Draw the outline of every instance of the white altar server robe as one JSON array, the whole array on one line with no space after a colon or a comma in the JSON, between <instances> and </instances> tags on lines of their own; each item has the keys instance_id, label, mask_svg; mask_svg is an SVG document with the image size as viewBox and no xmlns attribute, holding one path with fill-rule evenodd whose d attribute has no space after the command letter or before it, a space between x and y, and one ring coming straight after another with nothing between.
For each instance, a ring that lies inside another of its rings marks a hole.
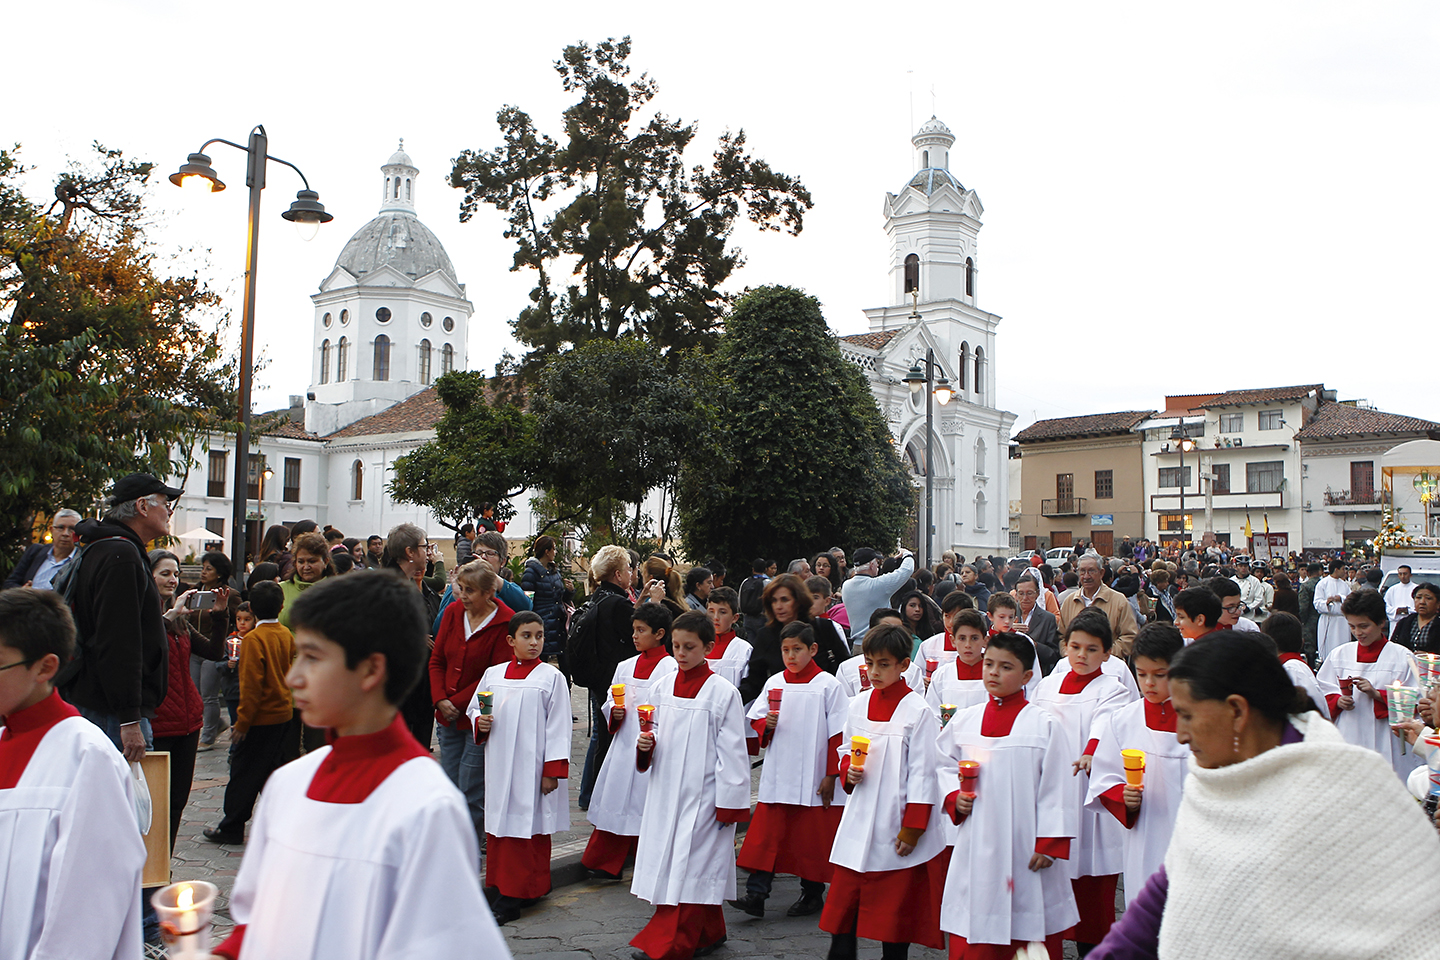
<instances>
[{"instance_id":1,"label":"white altar server robe","mask_svg":"<svg viewBox=\"0 0 1440 960\"><path fill-rule=\"evenodd\" d=\"M748 809L750 804L750 764L745 742L744 710L737 689L721 676L709 675L695 698L677 697L673 691L677 672L658 688L655 700L654 732L656 740L651 765L644 775L649 781L636 855L632 894L654 905L717 904L736 896L735 825L716 821L717 809Z\"/></svg>"},{"instance_id":2,"label":"white altar server robe","mask_svg":"<svg viewBox=\"0 0 1440 960\"><path fill-rule=\"evenodd\" d=\"M706 658L711 670L738 688L740 682L744 680L748 674L752 645L742 638L735 637L730 640L721 656L714 659Z\"/></svg>"},{"instance_id":3,"label":"white altar server robe","mask_svg":"<svg viewBox=\"0 0 1440 960\"><path fill-rule=\"evenodd\" d=\"M1014 941L1036 941L1069 928L1080 919L1069 880L1060 859L1044 870L1032 871L1028 867L1038 838L1077 837L1079 810L1067 800L1072 761L1062 729L1051 713L1028 703L1016 717L1009 735L989 738L980 733L985 707L981 702L956 715L938 737L938 778L946 795L958 788L958 762L975 759L981 766L973 812L957 827L942 904L941 929L975 943L1008 944Z\"/></svg>"},{"instance_id":4,"label":"white altar server robe","mask_svg":"<svg viewBox=\"0 0 1440 960\"><path fill-rule=\"evenodd\" d=\"M547 795L541 793L542 770L546 761L569 760L573 730L571 699L563 674L552 664L541 662L523 678L506 679L509 663L490 666L483 676L467 712L472 725L480 713L479 690L493 692L493 725L485 744L485 831L493 836L527 839L537 835L549 835L569 829L568 780L560 778L558 788Z\"/></svg>"},{"instance_id":5,"label":"white altar server robe","mask_svg":"<svg viewBox=\"0 0 1440 960\"><path fill-rule=\"evenodd\" d=\"M843 661L837 670L836 676L847 696L852 699L864 692L868 692L868 688L863 688L860 679L859 667L864 664L864 655L860 654ZM912 691L924 691L924 659L915 659L904 673L903 678Z\"/></svg>"},{"instance_id":6,"label":"white altar server robe","mask_svg":"<svg viewBox=\"0 0 1440 960\"><path fill-rule=\"evenodd\" d=\"M1351 636L1348 624L1341 611L1344 599L1350 592L1350 583L1331 576L1325 576L1319 580L1314 591L1313 606L1320 616L1317 629L1318 656L1323 660L1335 649L1350 641ZM1332 603L1326 602L1332 597L1339 597L1339 601Z\"/></svg>"},{"instance_id":7,"label":"white altar server robe","mask_svg":"<svg viewBox=\"0 0 1440 960\"><path fill-rule=\"evenodd\" d=\"M1109 656L1101 663L1101 671L1105 674L1119 680L1125 688L1128 701L1135 701L1142 698L1135 678L1126 662L1118 656ZM1071 667L1068 657L1062 657L1051 672L1060 675L1071 672ZM1028 688L1027 697L1033 699Z\"/></svg>"},{"instance_id":8,"label":"white altar server robe","mask_svg":"<svg viewBox=\"0 0 1440 960\"><path fill-rule=\"evenodd\" d=\"M782 696L777 724L765 753L757 800L762 803L820 807L823 803L817 793L826 774L830 739L843 731L850 700L834 676L821 669L817 675L802 683L787 682L783 671L771 677L749 708L747 719L753 721L765 718L769 710L769 690L781 689ZM837 778L832 805L844 805L845 793ZM746 735L759 738L751 725Z\"/></svg>"},{"instance_id":9,"label":"white altar server robe","mask_svg":"<svg viewBox=\"0 0 1440 960\"><path fill-rule=\"evenodd\" d=\"M1340 695L1339 678L1365 677L1380 692L1397 681L1404 686L1419 687L1418 668L1412 654L1402 645L1385 641L1375 662L1365 663L1359 662L1359 641L1350 641L1332 650L1320 667L1316 679L1321 695ZM1374 700L1356 688L1352 694L1355 704L1353 709L1340 712L1334 719L1336 728L1347 742L1375 750L1388 760L1403 782L1420 762L1414 750L1402 752L1403 741L1392 733L1388 720L1374 716ZM1328 711L1328 700L1318 704Z\"/></svg>"},{"instance_id":10,"label":"white altar server robe","mask_svg":"<svg viewBox=\"0 0 1440 960\"><path fill-rule=\"evenodd\" d=\"M676 661L669 655L660 660L648 678L639 679L634 675L639 656L621 663L617 668L612 683L625 683L625 718L614 735L600 772L597 776L587 817L598 829L621 836L639 836L650 776L638 773L635 758L636 742L640 732L636 707L642 704L653 704L658 687L677 672ZM604 715L609 720L614 704L613 691L606 696Z\"/></svg>"},{"instance_id":11,"label":"white altar server robe","mask_svg":"<svg viewBox=\"0 0 1440 960\"><path fill-rule=\"evenodd\" d=\"M925 700L938 720L941 715L941 707L946 704L954 705L957 709L956 713L976 704L984 704L988 698L982 679L959 679L957 666L953 662L937 671L925 693Z\"/></svg>"},{"instance_id":12,"label":"white altar server robe","mask_svg":"<svg viewBox=\"0 0 1440 960\"><path fill-rule=\"evenodd\" d=\"M1282 654L1282 663L1293 684L1304 689L1319 710L1321 715L1327 720L1331 719L1326 697L1320 692L1315 674L1304 660L1298 656L1288 657Z\"/></svg>"}]
</instances>

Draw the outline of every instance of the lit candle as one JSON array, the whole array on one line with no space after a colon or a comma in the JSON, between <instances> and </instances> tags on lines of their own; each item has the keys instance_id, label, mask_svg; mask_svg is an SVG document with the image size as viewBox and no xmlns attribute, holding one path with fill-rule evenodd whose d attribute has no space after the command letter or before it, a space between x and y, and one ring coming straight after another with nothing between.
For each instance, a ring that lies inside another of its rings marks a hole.
<instances>
[{"instance_id":1,"label":"lit candle","mask_svg":"<svg viewBox=\"0 0 1440 960\"><path fill-rule=\"evenodd\" d=\"M160 925L161 935L171 960L204 960L210 956L212 914L214 901L219 891L214 884L202 881L174 883L156 892L152 899Z\"/></svg>"}]
</instances>

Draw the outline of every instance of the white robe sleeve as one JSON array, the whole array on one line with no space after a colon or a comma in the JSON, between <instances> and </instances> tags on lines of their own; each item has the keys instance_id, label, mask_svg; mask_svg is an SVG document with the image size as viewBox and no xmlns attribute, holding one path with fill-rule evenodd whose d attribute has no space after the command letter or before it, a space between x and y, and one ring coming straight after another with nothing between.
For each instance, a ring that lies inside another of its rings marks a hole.
<instances>
[{"instance_id":1,"label":"white robe sleeve","mask_svg":"<svg viewBox=\"0 0 1440 960\"><path fill-rule=\"evenodd\" d=\"M917 712L917 718L908 740L908 765L905 788L905 804L931 804L938 808L945 798L940 793L938 774L939 759L936 741L940 732L939 722L930 710L926 709Z\"/></svg>"},{"instance_id":2,"label":"white robe sleeve","mask_svg":"<svg viewBox=\"0 0 1440 960\"><path fill-rule=\"evenodd\" d=\"M571 701L563 674L556 670L551 679L551 688L547 697L546 710L546 740L543 757L544 762L570 760L573 735L573 725Z\"/></svg>"},{"instance_id":3,"label":"white robe sleeve","mask_svg":"<svg viewBox=\"0 0 1440 960\"><path fill-rule=\"evenodd\" d=\"M1054 717L1047 717L1049 734L1043 761L1037 795L1037 838L1069 837L1073 840L1079 837L1079 810L1070 800L1068 780L1072 774L1071 759L1060 724ZM1076 853L1072 842L1071 856Z\"/></svg>"},{"instance_id":4,"label":"white robe sleeve","mask_svg":"<svg viewBox=\"0 0 1440 960\"><path fill-rule=\"evenodd\" d=\"M745 735L744 710L738 691L726 682L722 694L718 696L714 709L719 715L715 717L716 727L716 805L718 809L737 810L750 808L750 764Z\"/></svg>"},{"instance_id":5,"label":"white robe sleeve","mask_svg":"<svg viewBox=\"0 0 1440 960\"><path fill-rule=\"evenodd\" d=\"M1122 758L1120 752L1122 748L1113 724L1117 712L1111 712L1098 717L1092 728L1091 735L1098 743L1092 762L1085 802L1085 806L1109 816L1110 812L1099 798L1107 790L1126 783Z\"/></svg>"}]
</instances>

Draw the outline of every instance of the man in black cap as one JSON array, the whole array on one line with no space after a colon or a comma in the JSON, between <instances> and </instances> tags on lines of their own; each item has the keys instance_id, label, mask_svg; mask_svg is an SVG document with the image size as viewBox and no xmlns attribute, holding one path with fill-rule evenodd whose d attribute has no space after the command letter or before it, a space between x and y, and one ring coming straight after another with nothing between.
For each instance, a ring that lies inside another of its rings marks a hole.
<instances>
[{"instance_id":1,"label":"man in black cap","mask_svg":"<svg viewBox=\"0 0 1440 960\"><path fill-rule=\"evenodd\" d=\"M73 602L78 638L74 658L58 677L62 696L108 735L129 762L138 762L152 743L150 720L166 694L168 648L159 593L152 578L145 543L167 534L173 503L183 492L147 474L131 474L116 482L108 499L108 510L102 520L85 520L75 530L86 547L77 571Z\"/></svg>"},{"instance_id":2,"label":"man in black cap","mask_svg":"<svg viewBox=\"0 0 1440 960\"><path fill-rule=\"evenodd\" d=\"M895 570L879 576L882 553L870 547L862 547L856 550L853 558L854 576L842 585L842 598L853 630L863 635L873 610L890 607L890 596L913 576L915 568L913 554L902 548L900 554L902 558L900 566Z\"/></svg>"}]
</instances>

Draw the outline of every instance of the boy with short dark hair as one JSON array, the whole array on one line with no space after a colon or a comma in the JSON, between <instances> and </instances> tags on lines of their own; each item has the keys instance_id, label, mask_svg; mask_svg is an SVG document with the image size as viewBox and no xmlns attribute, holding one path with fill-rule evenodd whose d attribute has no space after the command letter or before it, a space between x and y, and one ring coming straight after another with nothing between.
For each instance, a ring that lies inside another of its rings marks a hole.
<instances>
[{"instance_id":1,"label":"boy with short dark hair","mask_svg":"<svg viewBox=\"0 0 1440 960\"><path fill-rule=\"evenodd\" d=\"M16 587L0 594L0 714L6 721L0 739L0 863L0 955L21 958L93 958L99 960L139 957L142 948L140 886L146 853L136 821L134 782L124 759L104 733L56 694L53 678L75 649L75 627L69 610L55 592Z\"/></svg>"},{"instance_id":2,"label":"boy with short dark hair","mask_svg":"<svg viewBox=\"0 0 1440 960\"><path fill-rule=\"evenodd\" d=\"M332 730L333 742L276 771L262 796L230 904L236 931L213 952L230 960L241 956L268 957L505 956L509 955L481 892L475 868L480 853L464 797L409 732L398 708L425 671L428 658L428 626L424 605L413 585L387 571L359 571L315 584L296 601L290 615L299 654L286 678L306 725Z\"/></svg>"},{"instance_id":3,"label":"boy with short dark hair","mask_svg":"<svg viewBox=\"0 0 1440 960\"><path fill-rule=\"evenodd\" d=\"M1319 713L1329 719L1330 715L1326 699L1319 691L1315 673L1309 666L1304 656L1304 627L1298 618L1287 612L1277 611L1271 613L1262 624L1262 632L1276 643L1279 658L1295 686L1304 688Z\"/></svg>"},{"instance_id":4,"label":"boy with short dark hair","mask_svg":"<svg viewBox=\"0 0 1440 960\"><path fill-rule=\"evenodd\" d=\"M919 654L919 662L923 664L930 659L936 661L939 668L943 668L954 662L957 656L957 649L954 639L954 624L956 616L965 610L975 608L974 599L962 590L955 590L946 594L941 602L942 620L945 629L941 635L925 639L921 644ZM974 611L983 624L982 634L989 630L984 617L979 611Z\"/></svg>"},{"instance_id":5,"label":"boy with short dark hair","mask_svg":"<svg viewBox=\"0 0 1440 960\"><path fill-rule=\"evenodd\" d=\"M953 645L955 658L953 662L939 667L926 685L925 698L935 715L940 718L942 705L951 705L960 710L984 702L986 695L983 679L983 655L987 640L985 618L974 608L959 608L947 617L947 637Z\"/></svg>"},{"instance_id":6,"label":"boy with short dark hair","mask_svg":"<svg viewBox=\"0 0 1440 960\"><path fill-rule=\"evenodd\" d=\"M865 658L863 652L840 663L836 676L848 696L853 698L871 688ZM878 608L871 613L868 626L870 632L882 626L903 626L903 618L899 611L889 608ZM904 673L904 679L911 690L924 690L924 663L920 660L911 661Z\"/></svg>"},{"instance_id":7,"label":"boy with short dark hair","mask_svg":"<svg viewBox=\"0 0 1440 960\"><path fill-rule=\"evenodd\" d=\"M1099 719L1094 729L1098 745L1093 756L1086 805L1091 811L1106 811L1127 829L1124 838L1124 887L1127 907L1162 865L1178 811L1190 757L1190 748L1177 740L1175 711L1170 699L1168 675L1170 661L1185 647L1183 637L1171 623L1156 621L1141 628L1131 652L1142 697ZM1129 785L1122 750L1143 750L1143 785Z\"/></svg>"},{"instance_id":8,"label":"boy with short dark hair","mask_svg":"<svg viewBox=\"0 0 1440 960\"><path fill-rule=\"evenodd\" d=\"M1245 607L1242 589L1238 583L1225 576L1216 576L1207 581L1207 587L1220 599L1221 613L1216 623L1216 629L1244 632L1260 632L1259 626L1252 620L1244 616ZM1244 572L1248 577L1248 567Z\"/></svg>"},{"instance_id":9,"label":"boy with short dark hair","mask_svg":"<svg viewBox=\"0 0 1440 960\"><path fill-rule=\"evenodd\" d=\"M840 779L848 796L830 855L834 870L831 889L820 920L820 928L832 934L829 960L855 960L859 937L881 941L884 960L903 960L912 942L936 949L944 947L939 925L945 862L945 837L939 817L941 797L936 777L938 720L903 677L909 667L912 639L906 627L885 623L867 633L863 648L871 688L851 699L841 741ZM856 737L866 747L863 762L854 762Z\"/></svg>"},{"instance_id":10,"label":"boy with short dark hair","mask_svg":"<svg viewBox=\"0 0 1440 960\"><path fill-rule=\"evenodd\" d=\"M1207 587L1197 586L1180 591L1175 598L1175 623L1187 645L1221 628L1218 626L1222 613L1222 606L1218 595Z\"/></svg>"},{"instance_id":11,"label":"boy with short dark hair","mask_svg":"<svg viewBox=\"0 0 1440 960\"><path fill-rule=\"evenodd\" d=\"M1011 594L1000 591L991 594L987 603L987 611L990 622L989 636L993 637L1002 633L1016 633L1015 624L1019 616L1019 604ZM1033 698L1043 674L1040 669L1032 669L1031 678L1025 689L1027 699ZM1026 634L1018 634L1029 640L1035 652L1038 667L1039 649L1035 641ZM1125 672L1123 662L1115 664Z\"/></svg>"},{"instance_id":12,"label":"boy with short dark hair","mask_svg":"<svg viewBox=\"0 0 1440 960\"><path fill-rule=\"evenodd\" d=\"M728 587L719 587L710 591L705 608L716 634L716 642L707 655L711 669L738 688L748 674L752 645L745 640L737 637L734 625L739 615L739 598L735 590Z\"/></svg>"}]
</instances>

